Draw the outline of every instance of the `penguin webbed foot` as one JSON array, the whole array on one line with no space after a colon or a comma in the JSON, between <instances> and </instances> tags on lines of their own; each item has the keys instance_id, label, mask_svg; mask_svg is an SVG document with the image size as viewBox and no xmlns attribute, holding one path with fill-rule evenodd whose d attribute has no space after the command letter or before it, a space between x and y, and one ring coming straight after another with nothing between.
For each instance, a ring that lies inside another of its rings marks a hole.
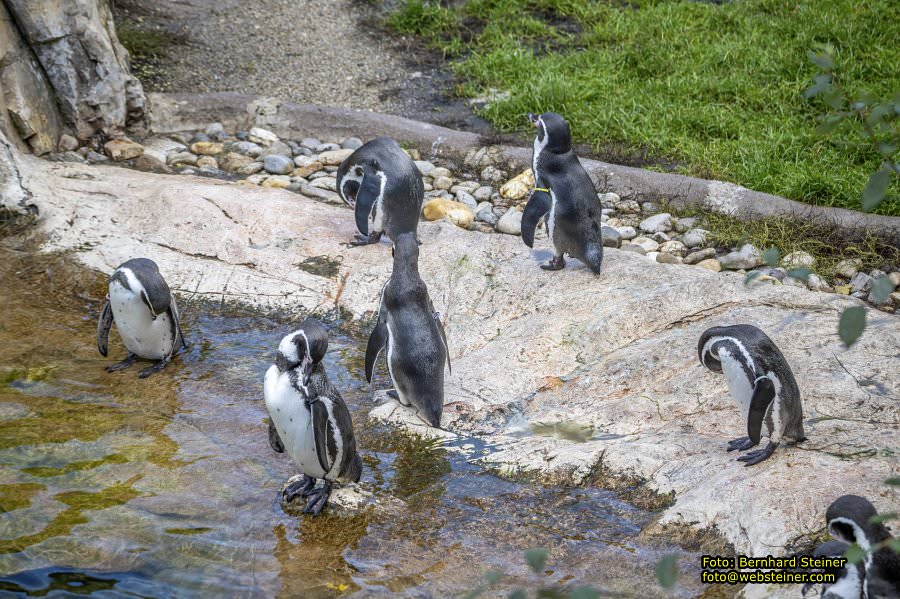
<instances>
[{"instance_id":1,"label":"penguin webbed foot","mask_svg":"<svg viewBox=\"0 0 900 599\"><path fill-rule=\"evenodd\" d=\"M290 484L283 492L283 498L289 503L299 496L304 498L308 497L315 487L316 481L314 478L304 475L301 479Z\"/></svg>"},{"instance_id":2,"label":"penguin webbed foot","mask_svg":"<svg viewBox=\"0 0 900 599\"><path fill-rule=\"evenodd\" d=\"M754 446L754 444L749 437L745 436L729 441L728 444L727 451L730 452L735 450L742 451L749 449Z\"/></svg>"},{"instance_id":3,"label":"penguin webbed foot","mask_svg":"<svg viewBox=\"0 0 900 599\"><path fill-rule=\"evenodd\" d=\"M356 234L354 237L348 244L352 247L356 247L368 245L380 242L381 233L372 233L368 235Z\"/></svg>"},{"instance_id":4,"label":"penguin webbed foot","mask_svg":"<svg viewBox=\"0 0 900 599\"><path fill-rule=\"evenodd\" d=\"M307 496L309 498L304 513L316 516L320 514L326 505L332 489L332 483L326 479L323 486L315 489L311 490Z\"/></svg>"},{"instance_id":5,"label":"penguin webbed foot","mask_svg":"<svg viewBox=\"0 0 900 599\"><path fill-rule=\"evenodd\" d=\"M111 373L123 370L128 368L134 364L137 361L138 357L136 354L129 353L125 359L121 361L106 367L106 371Z\"/></svg>"},{"instance_id":6,"label":"penguin webbed foot","mask_svg":"<svg viewBox=\"0 0 900 599\"><path fill-rule=\"evenodd\" d=\"M745 462L745 466L752 466L764 461L770 457L778 446L778 444L770 441L765 448L750 452L739 457L736 459L739 461Z\"/></svg>"},{"instance_id":7,"label":"penguin webbed foot","mask_svg":"<svg viewBox=\"0 0 900 599\"><path fill-rule=\"evenodd\" d=\"M562 270L565 266L565 260L563 256L556 256L545 264L540 265L541 268L545 270L550 271Z\"/></svg>"},{"instance_id":8,"label":"penguin webbed foot","mask_svg":"<svg viewBox=\"0 0 900 599\"><path fill-rule=\"evenodd\" d=\"M146 378L150 376L155 373L159 372L166 368L169 363L169 359L164 359L157 362L151 366L141 370L139 374L139 378Z\"/></svg>"}]
</instances>

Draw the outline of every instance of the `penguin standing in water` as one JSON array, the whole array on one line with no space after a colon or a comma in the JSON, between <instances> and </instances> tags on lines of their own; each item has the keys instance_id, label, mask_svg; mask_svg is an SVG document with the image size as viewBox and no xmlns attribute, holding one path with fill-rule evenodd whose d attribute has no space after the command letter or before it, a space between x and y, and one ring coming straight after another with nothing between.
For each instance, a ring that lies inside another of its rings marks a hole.
<instances>
[{"instance_id":1,"label":"penguin standing in water","mask_svg":"<svg viewBox=\"0 0 900 599\"><path fill-rule=\"evenodd\" d=\"M532 167L535 179L535 190L526 205L522 220L522 239L528 247L533 247L535 228L542 217L547 214L548 233L555 249L554 258L540 267L546 270L559 270L565 267L564 255L568 254L582 261L595 273L599 272L603 256L601 208L594 185L571 148L571 137L568 123L559 114L547 112L540 115L528 114L537 131L533 146L533 160Z\"/></svg>"},{"instance_id":2,"label":"penguin standing in water","mask_svg":"<svg viewBox=\"0 0 900 599\"><path fill-rule=\"evenodd\" d=\"M298 496L309 498L304 513L319 515L327 503L334 481L359 482L362 470L362 461L357 451L350 413L337 389L329 382L322 362L328 347L328 331L318 320L307 318L298 330L284 337L279 345L275 364L268 369L264 383L264 397L269 416L269 441L274 451L281 453L287 451L304 476L301 480L289 485L284 492L284 498L289 501ZM316 489L317 479L324 479L324 485Z\"/></svg>"},{"instance_id":3,"label":"penguin standing in water","mask_svg":"<svg viewBox=\"0 0 900 599\"><path fill-rule=\"evenodd\" d=\"M416 232L424 197L424 185L420 174L414 162L392 138L379 137L361 146L342 162L336 174L338 190L343 200L355 210L355 219L359 233L350 245L363 245L377 243L384 232L393 242L403 233Z\"/></svg>"},{"instance_id":4,"label":"penguin standing in water","mask_svg":"<svg viewBox=\"0 0 900 599\"><path fill-rule=\"evenodd\" d=\"M128 352L127 358L106 368L108 372L114 372L128 368L139 358L158 361L154 365L144 369L139 374L140 378L145 378L165 368L178 350L187 347L181 331L178 311L174 297L154 261L144 258L136 258L127 261L118 267L109 279L108 294L98 322L97 339L98 350L103 357L108 356L108 337L113 321Z\"/></svg>"},{"instance_id":5,"label":"penguin standing in water","mask_svg":"<svg viewBox=\"0 0 900 599\"><path fill-rule=\"evenodd\" d=\"M697 348L701 364L713 371L724 374L733 399L738 403L747 426L748 436L729 441L727 451L743 451L759 444L763 423L767 428L769 440L766 448L750 452L738 458L749 466L757 464L771 456L781 441L798 442L805 440L801 400L798 385L786 360L772 340L756 326L742 324L730 326L712 327L702 334Z\"/></svg>"},{"instance_id":6,"label":"penguin standing in water","mask_svg":"<svg viewBox=\"0 0 900 599\"><path fill-rule=\"evenodd\" d=\"M822 584L820 599L863 599L864 565L860 562L855 564L847 564L841 568L824 568L823 573L835 575L835 582L830 584ZM831 558L842 558L850 546L847 542L835 541L829 541L817 547L812 556L818 558L824 557ZM803 597L815 583L806 583L802 589Z\"/></svg>"},{"instance_id":7,"label":"penguin standing in water","mask_svg":"<svg viewBox=\"0 0 900 599\"><path fill-rule=\"evenodd\" d=\"M445 332L428 294L427 287L417 272L418 244L413 233L404 233L394 240L393 255L393 273L383 289L377 323L368 340L365 362L366 380L371 382L374 365L381 350L387 347L387 365L396 390L390 395L406 406L412 405L427 424L440 428L444 391L444 363L450 364Z\"/></svg>"},{"instance_id":8,"label":"penguin standing in water","mask_svg":"<svg viewBox=\"0 0 900 599\"><path fill-rule=\"evenodd\" d=\"M863 564L865 575L863 583L863 596L869 599L883 599L900 597L900 556L889 544L893 539L887 528L877 519L878 513L872 504L864 498L856 495L844 495L833 502L826 511L826 519L829 533L837 540L850 544L854 543L867 552Z\"/></svg>"}]
</instances>

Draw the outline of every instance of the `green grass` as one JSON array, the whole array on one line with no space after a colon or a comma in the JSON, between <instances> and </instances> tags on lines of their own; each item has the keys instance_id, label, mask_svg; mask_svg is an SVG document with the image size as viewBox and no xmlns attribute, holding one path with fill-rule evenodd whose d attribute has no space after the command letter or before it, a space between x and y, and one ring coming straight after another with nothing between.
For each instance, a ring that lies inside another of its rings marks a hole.
<instances>
[{"instance_id":1,"label":"green grass","mask_svg":"<svg viewBox=\"0 0 900 599\"><path fill-rule=\"evenodd\" d=\"M900 90L900 25L894 0L743 0L718 4L687 0L580 1L576 0L471 0L448 9L439 3L408 0L387 17L387 25L397 32L418 36L427 46L445 54L461 81L460 94L478 97L491 88L509 91L510 99L489 106L481 113L502 131L527 130L524 113L554 110L568 118L577 141L589 143L599 156L640 164L648 155L656 165L688 174L727 180L755 189L810 203L860 209L860 195L870 175L882 161L874 150L858 143L858 138L845 130L829 140L815 135L816 117L826 110L819 100L806 101L802 94L817 73L806 52L817 44L829 42L836 47L842 85L852 93L868 92L887 100ZM890 197L876 211L900 216L899 185L895 177Z\"/></svg>"}]
</instances>

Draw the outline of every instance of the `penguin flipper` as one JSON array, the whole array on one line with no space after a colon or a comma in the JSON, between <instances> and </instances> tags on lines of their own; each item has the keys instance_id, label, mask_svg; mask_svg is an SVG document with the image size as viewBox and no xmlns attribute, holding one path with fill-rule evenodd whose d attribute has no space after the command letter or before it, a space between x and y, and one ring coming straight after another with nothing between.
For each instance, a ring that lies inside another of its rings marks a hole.
<instances>
[{"instance_id":1,"label":"penguin flipper","mask_svg":"<svg viewBox=\"0 0 900 599\"><path fill-rule=\"evenodd\" d=\"M167 312L171 322L173 338L173 346L170 356L176 354L178 349L186 349L187 347L180 324L180 314L178 310L174 296L171 295L169 307Z\"/></svg>"},{"instance_id":2,"label":"penguin flipper","mask_svg":"<svg viewBox=\"0 0 900 599\"><path fill-rule=\"evenodd\" d=\"M320 466L326 474L329 472L334 460L328 451L329 439L333 439L334 432L329 418L328 409L321 397L317 397L310 401L310 406L317 457Z\"/></svg>"},{"instance_id":3,"label":"penguin flipper","mask_svg":"<svg viewBox=\"0 0 900 599\"><path fill-rule=\"evenodd\" d=\"M766 414L775 397L775 389L773 381L767 377L760 377L755 383L753 394L751 399L747 425L748 435L754 446L760 442L762 425Z\"/></svg>"},{"instance_id":4,"label":"penguin flipper","mask_svg":"<svg viewBox=\"0 0 900 599\"><path fill-rule=\"evenodd\" d=\"M521 223L521 232L524 243L529 247L533 247L535 230L540 219L550 211L552 203L550 195L547 192L535 190L532 194L527 203L524 211Z\"/></svg>"},{"instance_id":5,"label":"penguin flipper","mask_svg":"<svg viewBox=\"0 0 900 599\"><path fill-rule=\"evenodd\" d=\"M385 321L380 313L378 320L369 338L367 345L365 361L365 373L367 382L371 382L375 362L376 362L380 353L387 341L387 326Z\"/></svg>"},{"instance_id":6,"label":"penguin flipper","mask_svg":"<svg viewBox=\"0 0 900 599\"><path fill-rule=\"evenodd\" d=\"M285 449L282 441L273 422L269 417L268 424L268 436L270 445L273 450L278 453L284 453Z\"/></svg>"},{"instance_id":7,"label":"penguin flipper","mask_svg":"<svg viewBox=\"0 0 900 599\"><path fill-rule=\"evenodd\" d=\"M97 345L99 353L105 357L108 355L108 338L111 327L114 320L110 300L107 298L102 309L98 322L97 335Z\"/></svg>"},{"instance_id":8,"label":"penguin flipper","mask_svg":"<svg viewBox=\"0 0 900 599\"><path fill-rule=\"evenodd\" d=\"M382 179L375 171L372 166L367 167L356 196L355 215L356 224L359 231L362 235L369 236L369 229L368 225L373 206L381 193Z\"/></svg>"},{"instance_id":9,"label":"penguin flipper","mask_svg":"<svg viewBox=\"0 0 900 599\"><path fill-rule=\"evenodd\" d=\"M452 375L452 369L446 335L440 316L440 313L434 310L433 304L432 303L431 308L435 322L436 322L445 351L446 355L448 370Z\"/></svg>"}]
</instances>

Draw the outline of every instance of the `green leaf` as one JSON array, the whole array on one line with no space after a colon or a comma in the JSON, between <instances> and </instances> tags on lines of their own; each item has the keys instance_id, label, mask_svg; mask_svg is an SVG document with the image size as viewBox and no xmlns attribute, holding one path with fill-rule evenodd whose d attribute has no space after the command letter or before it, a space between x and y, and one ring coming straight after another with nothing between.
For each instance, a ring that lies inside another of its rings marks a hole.
<instances>
[{"instance_id":1,"label":"green leaf","mask_svg":"<svg viewBox=\"0 0 900 599\"><path fill-rule=\"evenodd\" d=\"M882 276L875 279L868 299L874 304L879 305L885 302L896 287L888 276Z\"/></svg>"},{"instance_id":2,"label":"green leaf","mask_svg":"<svg viewBox=\"0 0 900 599\"><path fill-rule=\"evenodd\" d=\"M896 519L900 518L900 513L885 513L883 514L877 514L869 518L869 523L873 524L877 524Z\"/></svg>"},{"instance_id":3,"label":"green leaf","mask_svg":"<svg viewBox=\"0 0 900 599\"><path fill-rule=\"evenodd\" d=\"M803 267L792 269L786 273L789 277L803 281L807 281L812 272L809 268Z\"/></svg>"},{"instance_id":4,"label":"green leaf","mask_svg":"<svg viewBox=\"0 0 900 599\"><path fill-rule=\"evenodd\" d=\"M747 273L744 280L744 285L748 285L752 283L756 279L763 274L759 271L754 270Z\"/></svg>"},{"instance_id":5,"label":"green leaf","mask_svg":"<svg viewBox=\"0 0 900 599\"><path fill-rule=\"evenodd\" d=\"M885 484L891 486L900 486L900 477L892 477L886 480L885 479Z\"/></svg>"},{"instance_id":6,"label":"green leaf","mask_svg":"<svg viewBox=\"0 0 900 599\"><path fill-rule=\"evenodd\" d=\"M890 179L891 170L885 166L870 177L868 182L862 193L862 205L864 211L869 211L878 206L886 194Z\"/></svg>"},{"instance_id":7,"label":"green leaf","mask_svg":"<svg viewBox=\"0 0 900 599\"><path fill-rule=\"evenodd\" d=\"M853 564L859 563L861 561L866 558L866 551L864 550L858 545L854 543L845 552L844 556L848 561L848 563Z\"/></svg>"},{"instance_id":8,"label":"green leaf","mask_svg":"<svg viewBox=\"0 0 900 599\"><path fill-rule=\"evenodd\" d=\"M664 588L669 588L673 586L677 580L679 575L677 564L679 558L679 554L668 554L661 559L657 564L656 569L656 575L658 583Z\"/></svg>"},{"instance_id":9,"label":"green leaf","mask_svg":"<svg viewBox=\"0 0 900 599\"><path fill-rule=\"evenodd\" d=\"M569 594L568 599L599 599L600 595L598 591L590 587L584 586L586 587L580 587L574 590Z\"/></svg>"},{"instance_id":10,"label":"green leaf","mask_svg":"<svg viewBox=\"0 0 900 599\"><path fill-rule=\"evenodd\" d=\"M780 250L776 247L771 247L764 251L762 256L767 265L773 268L779 267L780 259Z\"/></svg>"},{"instance_id":11,"label":"green leaf","mask_svg":"<svg viewBox=\"0 0 900 599\"><path fill-rule=\"evenodd\" d=\"M526 551L526 560L528 564L535 573L539 574L543 572L548 554L548 550L543 548L535 548Z\"/></svg>"},{"instance_id":12,"label":"green leaf","mask_svg":"<svg viewBox=\"0 0 900 599\"><path fill-rule=\"evenodd\" d=\"M824 92L823 99L828 106L835 110L839 109L844 105L845 97L841 90L834 88L829 85L829 89Z\"/></svg>"},{"instance_id":13,"label":"green leaf","mask_svg":"<svg viewBox=\"0 0 900 599\"><path fill-rule=\"evenodd\" d=\"M841 339L847 347L852 346L860 337L865 327L866 311L863 306L853 306L844 310L840 318L838 332Z\"/></svg>"}]
</instances>

